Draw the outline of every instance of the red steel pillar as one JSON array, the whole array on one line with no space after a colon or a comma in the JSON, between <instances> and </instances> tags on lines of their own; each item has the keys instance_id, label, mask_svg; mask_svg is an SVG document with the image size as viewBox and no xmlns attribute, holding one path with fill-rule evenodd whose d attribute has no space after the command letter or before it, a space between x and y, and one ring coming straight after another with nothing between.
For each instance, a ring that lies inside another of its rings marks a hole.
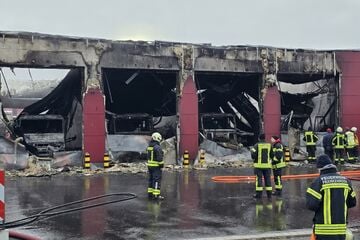
<instances>
[{"instance_id":1,"label":"red steel pillar","mask_svg":"<svg viewBox=\"0 0 360 240\"><path fill-rule=\"evenodd\" d=\"M360 130L360 91L359 93L360 85L360 51L340 51L336 53L336 59L341 71L340 86L340 121L340 125L344 127L355 127ZM358 137L360 137L359 134L359 130L358 131Z\"/></svg>"},{"instance_id":2,"label":"red steel pillar","mask_svg":"<svg viewBox=\"0 0 360 240\"><path fill-rule=\"evenodd\" d=\"M266 140L270 140L271 136L276 135L280 137L281 111L281 107L280 94L276 86L275 86L268 88L264 99L263 110L264 127L264 131L266 138Z\"/></svg>"},{"instance_id":3,"label":"red steel pillar","mask_svg":"<svg viewBox=\"0 0 360 240\"><path fill-rule=\"evenodd\" d=\"M199 143L198 140L199 136L198 129L198 114L198 103L197 90L194 79L195 74L194 67L195 62L194 51L193 47L186 46L182 46L177 52L181 66L179 73L179 80L178 84L179 88L179 98L177 103L178 108L179 122L179 126L177 130L178 142L178 159L182 158L185 151L189 151L188 152L190 163L197 157Z\"/></svg>"},{"instance_id":4,"label":"red steel pillar","mask_svg":"<svg viewBox=\"0 0 360 240\"><path fill-rule=\"evenodd\" d=\"M197 90L192 76L190 75L185 82L182 91L181 97L179 103L179 110L180 132L180 156L182 156L185 150L189 151L189 159L193 160L197 157L199 143L198 142L198 103Z\"/></svg>"},{"instance_id":5,"label":"red steel pillar","mask_svg":"<svg viewBox=\"0 0 360 240\"><path fill-rule=\"evenodd\" d=\"M103 158L105 150L105 99L103 94L100 88L89 88L84 95L83 100L83 149L84 153L88 152L90 155L91 163L103 163Z\"/></svg>"}]
</instances>

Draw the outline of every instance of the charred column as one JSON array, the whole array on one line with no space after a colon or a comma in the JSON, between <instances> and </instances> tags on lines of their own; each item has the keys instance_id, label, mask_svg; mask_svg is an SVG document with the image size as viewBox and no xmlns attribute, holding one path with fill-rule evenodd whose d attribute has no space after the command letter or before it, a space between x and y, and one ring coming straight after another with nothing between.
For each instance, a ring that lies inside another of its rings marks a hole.
<instances>
[{"instance_id":1,"label":"charred column","mask_svg":"<svg viewBox=\"0 0 360 240\"><path fill-rule=\"evenodd\" d=\"M83 146L84 152L89 152L93 163L101 163L105 149L105 113L104 96L100 88L99 79L97 79L100 75L96 73L95 68L92 66L89 71L88 80L86 81L85 90L83 97Z\"/></svg>"},{"instance_id":2,"label":"charred column","mask_svg":"<svg viewBox=\"0 0 360 240\"><path fill-rule=\"evenodd\" d=\"M105 48L105 46L99 43L92 45L88 45L87 51L89 56L90 56L86 65L84 90L83 99L83 151L89 153L91 157L91 161L94 163L102 163L105 150L105 138L106 134L105 129L105 98L101 86L101 76L99 68L100 56Z\"/></svg>"},{"instance_id":3,"label":"charred column","mask_svg":"<svg viewBox=\"0 0 360 240\"><path fill-rule=\"evenodd\" d=\"M278 61L277 63L278 54L276 49L269 50L267 47L266 49L262 49L260 53L260 57L262 62L263 74L260 80L260 85L261 87L259 99L260 120L261 118L260 125L260 133L265 131L264 124L264 115L268 113L267 109L264 108L267 106L271 106L271 104L267 104L265 105L264 101L268 92L268 90L272 87L276 86L278 67ZM280 132L280 126L277 132L281 133ZM278 122L280 122L280 114L279 117ZM268 136L266 136L267 138L268 140Z\"/></svg>"},{"instance_id":4,"label":"charred column","mask_svg":"<svg viewBox=\"0 0 360 240\"><path fill-rule=\"evenodd\" d=\"M177 130L178 143L178 149L179 153L178 156L182 156L185 150L189 151L190 160L194 160L197 154L198 148L198 101L196 93L197 91L196 86L194 80L194 50L192 46L182 46L175 49L179 60L181 68L179 72L179 82L180 88L178 94L179 94L178 103L179 108L178 114L179 118Z\"/></svg>"}]
</instances>

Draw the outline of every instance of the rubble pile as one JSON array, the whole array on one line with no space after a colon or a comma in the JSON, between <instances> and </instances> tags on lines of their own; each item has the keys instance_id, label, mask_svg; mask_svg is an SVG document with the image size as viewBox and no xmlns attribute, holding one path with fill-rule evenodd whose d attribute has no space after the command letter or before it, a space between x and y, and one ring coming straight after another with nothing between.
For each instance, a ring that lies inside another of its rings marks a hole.
<instances>
[{"instance_id":1,"label":"rubble pile","mask_svg":"<svg viewBox=\"0 0 360 240\"><path fill-rule=\"evenodd\" d=\"M96 166L96 164L91 164L91 169L83 169L81 161L82 158L80 153L66 154L63 157L61 154L54 159L50 158L40 158L33 156L28 157L27 162L27 167L23 170L12 170L6 171L6 176L21 177L38 177L51 176L56 174L60 174L72 175L76 174L88 176L97 174L112 173L139 174L147 173L148 170L146 160L137 158L133 159L129 162L119 161L112 161L110 167L111 168L104 169L100 166ZM205 170L209 168L243 168L252 167L253 163L249 149L245 147L242 147L236 150L223 147L223 146L209 140L205 140L200 147L204 157L202 162L200 163L199 159L200 155L196 158L194 163L189 165L188 169L201 170ZM162 146L164 153L164 171L182 171L185 169L182 165L182 161L181 157L176 165L175 148L175 143L173 137L163 142ZM302 162L290 162L289 165L294 166L302 166L306 163Z\"/></svg>"},{"instance_id":2,"label":"rubble pile","mask_svg":"<svg viewBox=\"0 0 360 240\"><path fill-rule=\"evenodd\" d=\"M29 177L37 177L50 176L58 173L57 171L46 164L40 163L36 157L30 156L28 159L28 167L22 171L13 170L7 171L6 170L6 175L9 176Z\"/></svg>"},{"instance_id":3,"label":"rubble pile","mask_svg":"<svg viewBox=\"0 0 360 240\"><path fill-rule=\"evenodd\" d=\"M115 172L130 173L134 174L139 173L146 173L147 171L147 166L145 162L139 162L135 163L118 163L113 166L112 167L105 170L105 172Z\"/></svg>"},{"instance_id":4,"label":"rubble pile","mask_svg":"<svg viewBox=\"0 0 360 240\"><path fill-rule=\"evenodd\" d=\"M250 167L252 166L252 162L240 160L236 161L227 161L221 160L219 161L215 161L211 163L206 164L205 166L208 168L224 167L225 168L235 168Z\"/></svg>"}]
</instances>

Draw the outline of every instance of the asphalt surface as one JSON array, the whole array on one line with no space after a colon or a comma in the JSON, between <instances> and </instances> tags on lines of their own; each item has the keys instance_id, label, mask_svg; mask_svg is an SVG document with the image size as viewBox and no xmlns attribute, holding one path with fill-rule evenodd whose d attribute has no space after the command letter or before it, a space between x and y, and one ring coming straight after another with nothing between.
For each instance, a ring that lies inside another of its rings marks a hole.
<instances>
[{"instance_id":1,"label":"asphalt surface","mask_svg":"<svg viewBox=\"0 0 360 240\"><path fill-rule=\"evenodd\" d=\"M81 240L104 239L186 239L209 238L272 232L277 231L286 231L294 229L307 229L311 227L313 213L305 209L305 193L312 180L290 180L284 182L283 198L273 197L270 201L266 198L259 200L254 200L252 196L254 192L254 183L241 183L233 184L212 182L211 177L217 175L252 175L252 169L210 169L206 170L192 170L181 172L164 172L162 183L162 194L166 198L161 202L148 201L147 196L147 176L143 174L130 174L112 173L88 176L78 175L56 175L52 177L32 178L7 178L5 191L6 207L6 222L30 216L50 207L107 193L130 192L135 193L138 197L133 200L98 207L39 220L27 225L13 229L19 232L28 233L46 239L76 239ZM349 221L351 225L360 225L360 216L359 205L349 211ZM286 173L316 173L315 167L288 167ZM353 181L354 188L360 197L360 182ZM303 238L285 238L289 239L305 239Z\"/></svg>"}]
</instances>

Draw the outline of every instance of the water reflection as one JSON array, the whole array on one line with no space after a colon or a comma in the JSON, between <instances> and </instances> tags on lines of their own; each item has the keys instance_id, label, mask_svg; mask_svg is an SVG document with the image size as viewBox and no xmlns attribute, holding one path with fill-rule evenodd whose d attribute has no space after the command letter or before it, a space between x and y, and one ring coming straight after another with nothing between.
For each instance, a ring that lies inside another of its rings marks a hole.
<instances>
[{"instance_id":1,"label":"water reflection","mask_svg":"<svg viewBox=\"0 0 360 240\"><path fill-rule=\"evenodd\" d=\"M152 223L157 223L158 221L159 216L161 211L161 206L162 202L150 201L147 204L147 209L150 214L151 214L152 218L150 221Z\"/></svg>"},{"instance_id":2,"label":"water reflection","mask_svg":"<svg viewBox=\"0 0 360 240\"><path fill-rule=\"evenodd\" d=\"M85 237L101 236L105 233L106 225L107 214L106 207L100 206L101 207L92 208L81 211L81 235ZM97 196L106 194L109 186L109 180L107 175L102 176L92 177L85 177L83 180L84 187L83 188L83 199L89 198ZM89 204L99 203L97 201L91 201ZM104 199L100 200L104 202Z\"/></svg>"},{"instance_id":3,"label":"water reflection","mask_svg":"<svg viewBox=\"0 0 360 240\"><path fill-rule=\"evenodd\" d=\"M13 181L7 181L6 195L7 203L6 208L12 210L8 217L9 220L33 214L46 208L65 203L108 193L121 192L133 192L138 195L137 199L131 201L108 205L69 214L53 217L42 221L34 222L31 226L37 234L47 233L43 239L164 239L177 239L218 236L290 229L311 228L313 213L305 209L305 192L313 179L284 181L283 198L273 197L270 201L265 197L259 201L253 200L254 183L239 183L233 184L215 183L210 180L213 175L247 175L252 174L252 169L210 169L205 171L164 172L162 190L166 199L160 203L148 201L146 194L147 179L146 175L120 174L109 174L89 176L56 176L52 178L20 178ZM350 225L360 220L359 205L353 209L349 209ZM286 174L295 174L317 172L312 168L288 168ZM359 195L360 187L359 182L352 181L355 190Z\"/></svg>"},{"instance_id":4,"label":"water reflection","mask_svg":"<svg viewBox=\"0 0 360 240\"><path fill-rule=\"evenodd\" d=\"M255 208L255 218L254 220L256 229L260 230L261 231L268 231L281 230L286 229L286 224L285 217L286 213L283 210L283 199L279 198L275 198L271 200L265 199L264 199L256 201Z\"/></svg>"},{"instance_id":5,"label":"water reflection","mask_svg":"<svg viewBox=\"0 0 360 240\"><path fill-rule=\"evenodd\" d=\"M180 222L178 227L182 229L192 228L197 227L199 223L194 216L198 210L198 208L200 201L200 189L198 179L194 177L194 172L190 172L189 170L185 170L181 176L177 186L179 190L179 204L178 211Z\"/></svg>"}]
</instances>

